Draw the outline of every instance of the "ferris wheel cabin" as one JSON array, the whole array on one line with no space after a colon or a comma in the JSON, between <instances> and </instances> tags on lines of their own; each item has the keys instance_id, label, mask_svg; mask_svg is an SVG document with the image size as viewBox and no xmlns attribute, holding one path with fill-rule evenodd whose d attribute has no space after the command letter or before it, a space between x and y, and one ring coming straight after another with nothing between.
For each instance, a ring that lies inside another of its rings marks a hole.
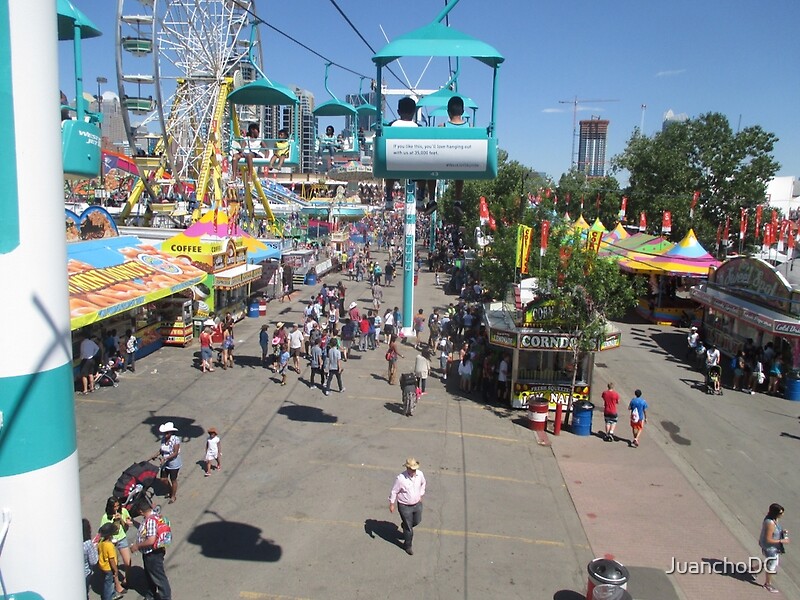
<instances>
[{"instance_id":1,"label":"ferris wheel cabin","mask_svg":"<svg viewBox=\"0 0 800 600\"><path fill-rule=\"evenodd\" d=\"M382 111L381 95L383 68L402 57L471 57L492 68L492 103L489 123L482 128L473 123L468 127L392 127L385 123L381 111L378 116L379 125L375 138L373 171L376 177L395 179L455 179L459 180L492 179L497 176L497 142L495 125L498 69L504 58L492 46L442 24L443 19L456 3L451 1L432 23L399 37L373 56L377 69L378 110Z\"/></svg>"}]
</instances>

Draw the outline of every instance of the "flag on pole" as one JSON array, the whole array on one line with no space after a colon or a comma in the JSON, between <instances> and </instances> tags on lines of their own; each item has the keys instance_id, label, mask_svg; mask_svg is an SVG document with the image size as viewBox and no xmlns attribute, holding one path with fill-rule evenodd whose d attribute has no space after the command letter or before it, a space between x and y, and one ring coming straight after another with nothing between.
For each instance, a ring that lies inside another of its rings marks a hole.
<instances>
[{"instance_id":1,"label":"flag on pole","mask_svg":"<svg viewBox=\"0 0 800 600\"><path fill-rule=\"evenodd\" d=\"M694 214L694 210L698 201L700 196L700 192L696 190L693 194L692 200L690 206L690 214L689 212L690 219L693 219Z\"/></svg>"},{"instance_id":2,"label":"flag on pole","mask_svg":"<svg viewBox=\"0 0 800 600\"><path fill-rule=\"evenodd\" d=\"M580 207L580 214L582 214L584 209L584 198L585 197L581 196Z\"/></svg>"},{"instance_id":3,"label":"flag on pole","mask_svg":"<svg viewBox=\"0 0 800 600\"><path fill-rule=\"evenodd\" d=\"M569 206L571 198L571 194L568 192L567 191L565 198L565 203L567 207Z\"/></svg>"},{"instance_id":4,"label":"flag on pole","mask_svg":"<svg viewBox=\"0 0 800 600\"><path fill-rule=\"evenodd\" d=\"M662 218L662 233L670 233L672 228L671 217L671 211L663 211Z\"/></svg>"},{"instance_id":5,"label":"flag on pole","mask_svg":"<svg viewBox=\"0 0 800 600\"><path fill-rule=\"evenodd\" d=\"M641 211L640 215L639 224L639 231L642 232L646 231L646 215L644 211Z\"/></svg>"},{"instance_id":6,"label":"flag on pole","mask_svg":"<svg viewBox=\"0 0 800 600\"><path fill-rule=\"evenodd\" d=\"M724 227L722 239L726 249L728 245L729 241L729 233L730 217L726 217L726 219Z\"/></svg>"},{"instance_id":7,"label":"flag on pole","mask_svg":"<svg viewBox=\"0 0 800 600\"><path fill-rule=\"evenodd\" d=\"M716 237L716 242L717 252L718 256L720 251L721 246L722 226L722 225L721 221L718 225Z\"/></svg>"},{"instance_id":8,"label":"flag on pole","mask_svg":"<svg viewBox=\"0 0 800 600\"><path fill-rule=\"evenodd\" d=\"M747 225L747 210L744 208L740 208L740 226L739 237L740 241L744 241L746 235Z\"/></svg>"},{"instance_id":9,"label":"flag on pole","mask_svg":"<svg viewBox=\"0 0 800 600\"><path fill-rule=\"evenodd\" d=\"M793 232L793 223L789 222L787 242L787 252L789 256L787 257L790 261L792 259L792 255L795 244L795 232Z\"/></svg>"},{"instance_id":10,"label":"flag on pole","mask_svg":"<svg viewBox=\"0 0 800 600\"><path fill-rule=\"evenodd\" d=\"M598 193L596 197L596 207L595 205L597 216L599 217L600 208L601 200L601 196L599 192Z\"/></svg>"},{"instance_id":11,"label":"flag on pole","mask_svg":"<svg viewBox=\"0 0 800 600\"><path fill-rule=\"evenodd\" d=\"M532 243L533 230L532 227L523 226L524 229L523 234L523 244L522 257L521 274L529 274L529 261Z\"/></svg>"},{"instance_id":12,"label":"flag on pole","mask_svg":"<svg viewBox=\"0 0 800 600\"><path fill-rule=\"evenodd\" d=\"M516 268L521 268L522 264L522 255L523 235L525 226L521 225L518 225L517 239L516 248L516 259L515 264Z\"/></svg>"},{"instance_id":13,"label":"flag on pole","mask_svg":"<svg viewBox=\"0 0 800 600\"><path fill-rule=\"evenodd\" d=\"M621 207L618 214L618 218L620 222L624 222L626 220L627 198L626 196L623 196L621 200Z\"/></svg>"},{"instance_id":14,"label":"flag on pole","mask_svg":"<svg viewBox=\"0 0 800 600\"><path fill-rule=\"evenodd\" d=\"M759 204L756 208L755 232L755 238L758 239L761 232L761 225L763 206Z\"/></svg>"},{"instance_id":15,"label":"flag on pole","mask_svg":"<svg viewBox=\"0 0 800 600\"><path fill-rule=\"evenodd\" d=\"M540 256L544 256L546 253L548 242L550 227L550 222L546 220L543 220L541 226L540 252Z\"/></svg>"},{"instance_id":16,"label":"flag on pole","mask_svg":"<svg viewBox=\"0 0 800 600\"><path fill-rule=\"evenodd\" d=\"M488 205L485 197L481 196L479 200L479 215L480 222L483 226L488 222L490 218Z\"/></svg>"},{"instance_id":17,"label":"flag on pole","mask_svg":"<svg viewBox=\"0 0 800 600\"><path fill-rule=\"evenodd\" d=\"M496 221L494 217L491 213L489 213L488 220L488 225L490 230L492 231L496 231Z\"/></svg>"}]
</instances>

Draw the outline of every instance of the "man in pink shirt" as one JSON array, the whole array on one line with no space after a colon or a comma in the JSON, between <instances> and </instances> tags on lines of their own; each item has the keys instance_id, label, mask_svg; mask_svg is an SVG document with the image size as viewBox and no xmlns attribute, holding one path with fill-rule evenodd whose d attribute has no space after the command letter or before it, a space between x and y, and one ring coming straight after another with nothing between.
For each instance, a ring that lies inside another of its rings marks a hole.
<instances>
[{"instance_id":1,"label":"man in pink shirt","mask_svg":"<svg viewBox=\"0 0 800 600\"><path fill-rule=\"evenodd\" d=\"M413 555L412 543L413 539L413 528L421 522L423 506L422 499L426 490L426 481L423 473L419 468L419 462L413 458L408 458L405 463L406 470L397 476L389 497L389 510L393 514L396 505L401 518L401 523L404 539L404 548L407 554Z\"/></svg>"}]
</instances>

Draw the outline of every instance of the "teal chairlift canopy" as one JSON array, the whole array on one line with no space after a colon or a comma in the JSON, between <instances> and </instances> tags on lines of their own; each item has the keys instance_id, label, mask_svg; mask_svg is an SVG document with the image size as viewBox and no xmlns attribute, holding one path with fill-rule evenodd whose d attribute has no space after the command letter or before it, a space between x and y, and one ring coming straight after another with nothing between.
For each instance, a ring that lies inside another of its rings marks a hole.
<instances>
[{"instance_id":1,"label":"teal chairlift canopy","mask_svg":"<svg viewBox=\"0 0 800 600\"><path fill-rule=\"evenodd\" d=\"M289 155L284 162L284 166L298 166L300 158L299 125L299 100L295 92L287 87L263 77L243 85L230 92L227 97L228 101L233 105L276 106L293 106L294 125L288 137L289 145ZM264 138L263 140L267 146L273 149L279 140L275 138ZM252 163L257 166L262 166L268 164L269 160L254 158Z\"/></svg>"},{"instance_id":2,"label":"teal chairlift canopy","mask_svg":"<svg viewBox=\"0 0 800 600\"><path fill-rule=\"evenodd\" d=\"M328 77L329 69L332 63L327 63L325 67L325 74L324 85L326 90L331 97L331 99L324 102L314 108L313 113L315 117L350 117L354 126L357 130L358 114L356 107L349 103L341 101L333 94L328 86ZM347 160L357 160L360 156L360 150L357 132L355 130L351 132L352 145L350 150L337 149L336 155Z\"/></svg>"},{"instance_id":3,"label":"teal chairlift canopy","mask_svg":"<svg viewBox=\"0 0 800 600\"><path fill-rule=\"evenodd\" d=\"M89 112L83 94L83 84L81 46L81 39L101 36L101 32L84 13L79 10L68 0L57 0L57 17L58 39L62 41L73 40L76 107L63 106L62 109L75 113L77 119L69 119L62 122L62 157L64 173L67 178L91 178L99 176L101 163L101 138L100 115Z\"/></svg>"},{"instance_id":4,"label":"teal chairlift canopy","mask_svg":"<svg viewBox=\"0 0 800 600\"><path fill-rule=\"evenodd\" d=\"M494 179L497 174L497 142L495 130L495 119L498 69L504 58L496 49L482 41L440 23L457 2L450 2L432 23L399 37L374 55L372 60L377 65L377 106L381 109L382 68L401 57L471 57L493 69L491 114L489 124L485 127L395 127L380 125L375 138L374 172L376 177L396 179ZM383 122L383 115L379 113L379 124Z\"/></svg>"}]
</instances>

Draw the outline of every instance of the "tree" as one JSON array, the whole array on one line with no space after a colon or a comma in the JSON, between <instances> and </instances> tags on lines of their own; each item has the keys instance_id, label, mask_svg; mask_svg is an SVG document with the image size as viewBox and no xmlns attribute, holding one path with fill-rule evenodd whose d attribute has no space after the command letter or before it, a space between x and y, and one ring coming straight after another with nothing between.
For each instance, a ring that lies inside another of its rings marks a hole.
<instances>
[{"instance_id":1,"label":"tree","mask_svg":"<svg viewBox=\"0 0 800 600\"><path fill-rule=\"evenodd\" d=\"M623 153L611 159L615 170L629 171L629 185L625 192L629 199L628 209L633 216L644 210L652 222L659 222L662 211L672 211L673 235L680 238L692 227L703 243L709 246L715 241L717 226L729 216L735 225L739 221L740 208L750 209L764 201L766 185L780 167L771 155L778 137L757 126L748 127L734 133L726 117L718 113L708 113L684 122L671 124L663 131L649 137L635 130ZM690 202L695 191L701 192L693 220L689 218Z\"/></svg>"},{"instance_id":2,"label":"tree","mask_svg":"<svg viewBox=\"0 0 800 600\"><path fill-rule=\"evenodd\" d=\"M598 349L604 338L609 320L621 317L638 302L638 298L643 292L643 283L641 279L622 274L616 261L598 257L579 233L572 233L564 226L553 233L538 276L540 290L553 301L554 311L553 320L563 332L568 333L572 340L573 365L577 365L582 356ZM574 367L572 377L567 413L572 411L573 394L578 370Z\"/></svg>"},{"instance_id":3,"label":"tree","mask_svg":"<svg viewBox=\"0 0 800 600\"><path fill-rule=\"evenodd\" d=\"M599 217L606 227L610 228L617 222L622 194L620 190L619 182L613 176L591 177L573 167L569 172L563 174L560 179L557 188L559 203L564 205L574 219L581 213L590 224Z\"/></svg>"}]
</instances>

